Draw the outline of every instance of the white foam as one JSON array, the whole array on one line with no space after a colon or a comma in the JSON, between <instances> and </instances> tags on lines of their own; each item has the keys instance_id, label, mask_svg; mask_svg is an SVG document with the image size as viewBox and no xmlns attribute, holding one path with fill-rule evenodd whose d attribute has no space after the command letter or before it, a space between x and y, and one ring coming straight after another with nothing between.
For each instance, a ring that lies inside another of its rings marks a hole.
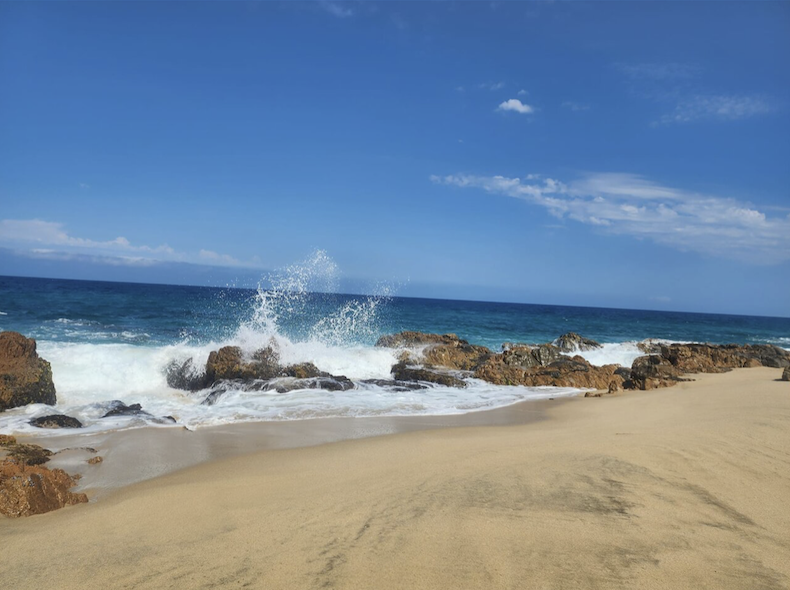
<instances>
[{"instance_id":1,"label":"white foam","mask_svg":"<svg viewBox=\"0 0 790 590\"><path fill-rule=\"evenodd\" d=\"M572 355L580 355L593 365L600 366L611 364L618 364L625 367L630 367L635 359L640 356L647 354L638 348L639 342L633 341L615 343L604 343L601 348L585 351L578 351L569 354ZM659 344L666 345L682 342L658 339L651 339L643 342L648 342L652 344Z\"/></svg>"}]
</instances>

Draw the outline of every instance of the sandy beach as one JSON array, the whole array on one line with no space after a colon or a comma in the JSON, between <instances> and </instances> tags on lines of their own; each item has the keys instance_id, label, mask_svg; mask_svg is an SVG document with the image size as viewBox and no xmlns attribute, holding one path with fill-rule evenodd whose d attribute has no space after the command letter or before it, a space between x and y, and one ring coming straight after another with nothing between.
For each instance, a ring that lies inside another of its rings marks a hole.
<instances>
[{"instance_id":1,"label":"sandy beach","mask_svg":"<svg viewBox=\"0 0 790 590\"><path fill-rule=\"evenodd\" d=\"M0 579L4 588L232 588L787 588L790 583L790 431L790 389L778 369L757 368L705 375L672 388L591 399L579 398L540 405L541 419L504 420L494 424L422 430L295 448L278 448L207 462L104 494L97 501L30 518L0 520ZM100 470L134 458L110 452ZM171 429L162 436L187 436Z\"/></svg>"}]
</instances>

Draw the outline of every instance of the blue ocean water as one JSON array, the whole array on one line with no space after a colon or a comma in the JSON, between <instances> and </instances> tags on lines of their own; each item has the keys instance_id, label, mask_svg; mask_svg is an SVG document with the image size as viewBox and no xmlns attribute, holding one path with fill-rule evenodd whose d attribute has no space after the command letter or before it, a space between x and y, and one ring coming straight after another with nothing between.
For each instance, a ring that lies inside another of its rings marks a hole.
<instances>
[{"instance_id":1,"label":"blue ocean water","mask_svg":"<svg viewBox=\"0 0 790 590\"><path fill-rule=\"evenodd\" d=\"M100 419L111 400L140 404L154 416L173 415L182 423L197 427L239 421L304 419L320 417L458 413L486 409L535 398L577 394L575 390L495 386L471 379L465 390L438 386L418 392L400 392L362 382L368 379L387 379L398 352L372 346L379 336L403 330L457 334L471 342L499 350L503 342L546 343L571 330L605 344L603 349L584 354L594 364L616 362L627 366L640 353L635 343L648 338L716 343L773 344L790 349L790 318L779 318L404 298L385 293L368 296L313 292L313 286L328 284L315 268L293 268L285 275L271 279L266 289L250 290L7 277L0 277L0 330L16 330L37 340L39 354L51 362L59 401L54 410L79 417L91 431L147 424L145 418ZM355 379L356 387L345 393L311 389L285 393L233 391L214 406L204 406L205 392L192 393L168 388L164 374L169 363L191 358L202 367L210 351L229 343L249 352L273 343L279 350L284 363L311 361L323 370ZM25 432L31 417L54 412L52 407L35 405L0 413L0 432Z\"/></svg>"}]
</instances>

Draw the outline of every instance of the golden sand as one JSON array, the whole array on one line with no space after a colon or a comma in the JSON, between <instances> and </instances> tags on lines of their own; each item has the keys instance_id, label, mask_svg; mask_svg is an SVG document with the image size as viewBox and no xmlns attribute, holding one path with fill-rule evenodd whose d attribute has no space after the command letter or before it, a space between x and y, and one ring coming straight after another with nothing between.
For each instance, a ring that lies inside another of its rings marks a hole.
<instances>
[{"instance_id":1,"label":"golden sand","mask_svg":"<svg viewBox=\"0 0 790 590\"><path fill-rule=\"evenodd\" d=\"M790 586L790 383L777 381L782 370L759 368L707 376L669 389L628 393L617 397L577 399L549 408L547 420L520 425L435 429L293 449L273 450L204 464L124 488L92 503L26 519L0 521L0 587L4 588L438 588L691 588L776 589Z\"/></svg>"}]
</instances>

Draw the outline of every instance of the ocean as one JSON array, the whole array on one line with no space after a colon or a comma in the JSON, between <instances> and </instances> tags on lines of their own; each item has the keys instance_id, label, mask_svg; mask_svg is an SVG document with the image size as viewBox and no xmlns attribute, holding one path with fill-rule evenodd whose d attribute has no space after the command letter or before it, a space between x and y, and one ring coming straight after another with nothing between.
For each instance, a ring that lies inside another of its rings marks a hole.
<instances>
[{"instance_id":1,"label":"ocean","mask_svg":"<svg viewBox=\"0 0 790 590\"><path fill-rule=\"evenodd\" d=\"M0 277L0 330L12 330L37 339L39 355L51 362L58 401L54 411L79 418L90 432L150 425L169 427L147 416L102 417L114 400L140 404L153 417L174 416L178 426L199 427L237 422L290 420L345 416L447 415L490 409L528 400L580 394L575 389L498 386L471 379L465 389L440 386L405 392L361 380L388 379L399 351L373 346L380 336L404 330L453 334L498 352L504 342L546 343L571 330L604 344L602 349L581 353L593 364L617 363L628 366L640 354L635 343L648 338L677 342L773 344L790 349L790 318L779 318L409 298L385 292L369 295L347 295L327 291L336 270L330 265L293 267L267 280L267 285L256 290L7 277ZM283 364L311 361L321 370L355 380L355 389L340 392L311 389L280 393L272 391L230 391L214 405L202 404L207 392L190 392L168 388L165 371L170 362L191 359L203 367L210 351L231 343L250 353L273 342L278 347ZM33 428L28 423L31 418L53 413L53 407L37 404L0 413L0 433L58 434Z\"/></svg>"}]
</instances>

